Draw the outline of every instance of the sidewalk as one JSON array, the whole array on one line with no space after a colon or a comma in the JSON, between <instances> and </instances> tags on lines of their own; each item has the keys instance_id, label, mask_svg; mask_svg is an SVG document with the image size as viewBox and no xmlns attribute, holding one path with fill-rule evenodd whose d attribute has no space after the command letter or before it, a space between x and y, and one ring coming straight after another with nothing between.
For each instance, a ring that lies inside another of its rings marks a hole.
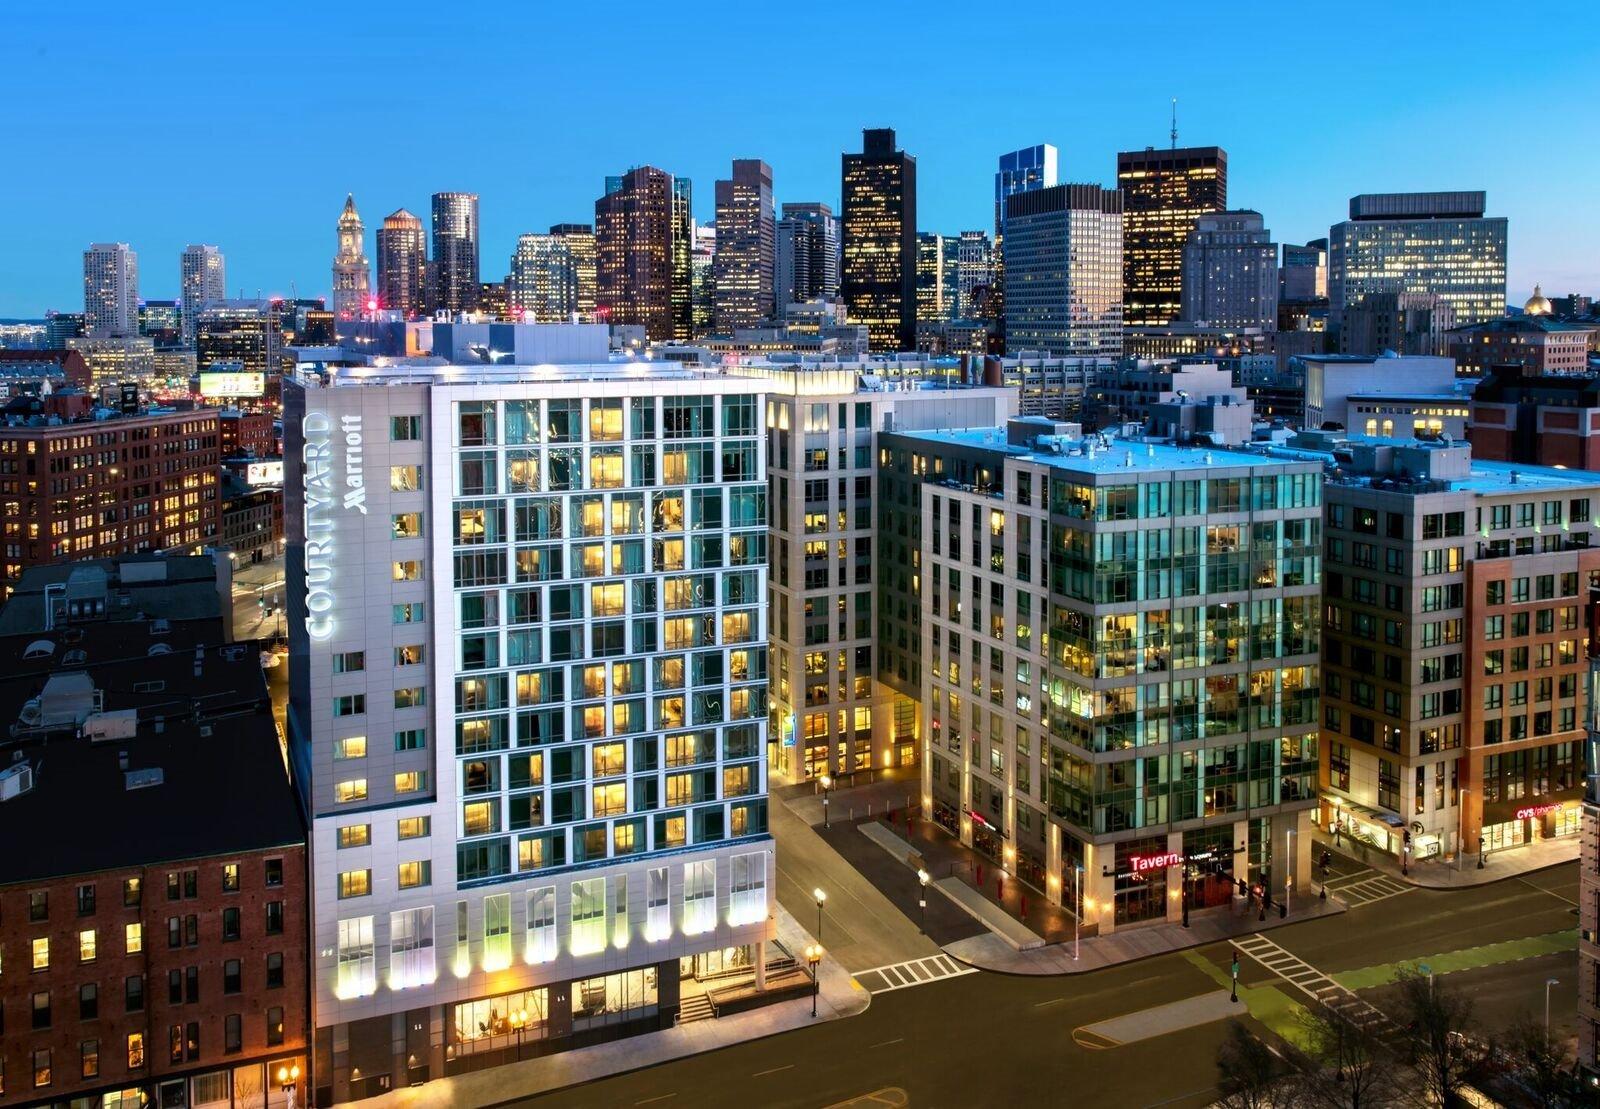
<instances>
[{"instance_id":1,"label":"sidewalk","mask_svg":"<svg viewBox=\"0 0 1600 1109\"><path fill-rule=\"evenodd\" d=\"M984 913L980 918L991 927L982 934L942 944L944 952L973 967L999 973L1048 976L1083 973L1127 962L1249 935L1284 925L1345 912L1345 907L1335 899L1322 900L1313 892L1294 896L1288 916L1280 918L1275 905L1262 920L1259 911L1243 905L1191 912L1191 927L1171 922L1130 926L1108 935L1082 936L1074 948L1071 914L1048 903L1034 891L1029 891L1027 928L1036 934L1035 919L1046 918L1051 926L1049 943L1021 950L1014 936L1003 936ZM880 824L865 836L907 866L904 858L915 848L931 859L926 847L962 862L959 851L974 854L953 841L941 830L916 820L912 841L904 839L902 826L891 830ZM1020 882L1006 882L1012 904L1020 900ZM998 905L990 898L989 903L997 910L1004 907L1015 923L1015 914L1006 903ZM948 895L946 880L934 882Z\"/></svg>"},{"instance_id":2,"label":"sidewalk","mask_svg":"<svg viewBox=\"0 0 1600 1109\"><path fill-rule=\"evenodd\" d=\"M696 1021L659 1031L435 1080L417 1087L399 1089L355 1103L370 1109L466 1107L492 1104L533 1096L705 1052L859 1014L869 1006L871 998L830 955L821 963L817 1018L812 1019L810 995L725 1017ZM779 940L792 951L800 951L813 937L780 905L776 917Z\"/></svg>"},{"instance_id":3,"label":"sidewalk","mask_svg":"<svg viewBox=\"0 0 1600 1109\"><path fill-rule=\"evenodd\" d=\"M1466 888L1520 876L1552 866L1578 860L1581 836L1566 836L1485 854L1481 870L1477 854L1467 854L1458 861L1422 860L1410 862L1407 874L1403 874L1398 860L1384 852L1343 835L1339 843L1320 829L1313 827L1313 843L1413 886L1436 889Z\"/></svg>"}]
</instances>

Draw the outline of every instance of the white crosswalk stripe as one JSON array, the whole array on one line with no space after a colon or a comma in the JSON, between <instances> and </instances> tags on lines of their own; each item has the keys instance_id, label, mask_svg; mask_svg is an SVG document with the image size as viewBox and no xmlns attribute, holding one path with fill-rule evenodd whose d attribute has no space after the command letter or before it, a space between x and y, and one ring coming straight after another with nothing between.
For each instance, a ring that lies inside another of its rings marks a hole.
<instances>
[{"instance_id":1,"label":"white crosswalk stripe","mask_svg":"<svg viewBox=\"0 0 1600 1109\"><path fill-rule=\"evenodd\" d=\"M1352 908L1411 892L1416 888L1392 876L1369 869L1330 880L1327 884L1329 894Z\"/></svg>"},{"instance_id":2,"label":"white crosswalk stripe","mask_svg":"<svg viewBox=\"0 0 1600 1109\"><path fill-rule=\"evenodd\" d=\"M942 953L937 955L855 972L853 976L868 991L875 994L922 985L942 979L976 973L976 968L962 964Z\"/></svg>"},{"instance_id":3,"label":"white crosswalk stripe","mask_svg":"<svg viewBox=\"0 0 1600 1109\"><path fill-rule=\"evenodd\" d=\"M1318 1002L1335 1010L1362 1027L1382 1027L1390 1023L1384 1015L1350 991L1262 934L1258 933L1233 942L1233 946Z\"/></svg>"}]
</instances>

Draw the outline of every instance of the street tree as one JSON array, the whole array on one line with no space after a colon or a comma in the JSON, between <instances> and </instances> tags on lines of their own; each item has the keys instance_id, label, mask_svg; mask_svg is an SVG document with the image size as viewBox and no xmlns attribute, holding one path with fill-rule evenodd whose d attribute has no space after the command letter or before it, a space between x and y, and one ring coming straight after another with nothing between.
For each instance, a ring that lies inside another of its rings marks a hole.
<instances>
[{"instance_id":1,"label":"street tree","mask_svg":"<svg viewBox=\"0 0 1600 1109\"><path fill-rule=\"evenodd\" d=\"M1401 1022L1412 1036L1413 1061L1427 1097L1436 1105L1452 1105L1462 1086L1482 1071L1487 1057L1487 1050L1474 1036L1473 1004L1468 996L1457 988L1408 968L1396 977Z\"/></svg>"},{"instance_id":2,"label":"street tree","mask_svg":"<svg viewBox=\"0 0 1600 1109\"><path fill-rule=\"evenodd\" d=\"M1542 1022L1523 1012L1496 1039L1519 1091L1527 1093L1529 1103L1539 1109L1566 1109L1580 1105L1581 1091L1575 1088L1571 1071L1573 1060L1568 1041L1551 1035Z\"/></svg>"},{"instance_id":3,"label":"street tree","mask_svg":"<svg viewBox=\"0 0 1600 1109\"><path fill-rule=\"evenodd\" d=\"M1294 1104L1297 1087L1295 1069L1246 1028L1239 1019L1229 1021L1228 1035L1217 1051L1218 1087L1222 1095L1217 1104L1228 1109L1287 1109Z\"/></svg>"},{"instance_id":4,"label":"street tree","mask_svg":"<svg viewBox=\"0 0 1600 1109\"><path fill-rule=\"evenodd\" d=\"M1367 1025L1359 1023L1341 1011L1325 1005L1311 1008L1302 1017L1307 1052L1301 1060L1300 1104L1324 1106L1333 1109L1381 1109L1401 1102L1399 1067L1378 1035Z\"/></svg>"}]
</instances>

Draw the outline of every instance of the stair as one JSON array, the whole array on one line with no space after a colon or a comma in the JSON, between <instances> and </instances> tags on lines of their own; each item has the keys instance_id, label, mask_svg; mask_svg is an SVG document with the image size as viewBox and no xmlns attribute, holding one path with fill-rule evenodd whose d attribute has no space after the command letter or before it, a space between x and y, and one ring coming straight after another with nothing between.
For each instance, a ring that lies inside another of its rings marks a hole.
<instances>
[{"instance_id":1,"label":"stair","mask_svg":"<svg viewBox=\"0 0 1600 1109\"><path fill-rule=\"evenodd\" d=\"M717 1016L715 1010L708 996L704 994L698 994L684 998L681 1002L677 1017L677 1024L684 1024L701 1020L713 1019Z\"/></svg>"}]
</instances>

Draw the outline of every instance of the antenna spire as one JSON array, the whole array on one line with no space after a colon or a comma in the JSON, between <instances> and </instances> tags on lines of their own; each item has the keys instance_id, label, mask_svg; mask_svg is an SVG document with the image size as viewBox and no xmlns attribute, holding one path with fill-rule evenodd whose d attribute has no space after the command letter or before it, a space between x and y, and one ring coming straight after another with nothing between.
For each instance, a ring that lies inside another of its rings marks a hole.
<instances>
[{"instance_id":1,"label":"antenna spire","mask_svg":"<svg viewBox=\"0 0 1600 1109\"><path fill-rule=\"evenodd\" d=\"M1178 137L1176 106L1178 101L1175 96L1171 102L1171 127L1170 136L1172 149L1176 149Z\"/></svg>"}]
</instances>

